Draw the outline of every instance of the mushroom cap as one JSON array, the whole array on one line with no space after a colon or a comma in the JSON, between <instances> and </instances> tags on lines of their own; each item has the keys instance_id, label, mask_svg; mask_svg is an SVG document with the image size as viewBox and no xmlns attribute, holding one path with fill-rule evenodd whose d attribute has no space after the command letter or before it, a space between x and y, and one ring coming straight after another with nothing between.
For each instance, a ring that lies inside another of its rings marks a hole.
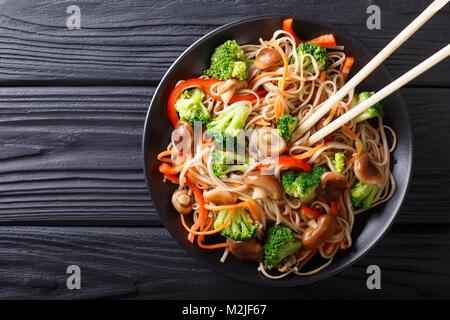
<instances>
[{"instance_id":1,"label":"mushroom cap","mask_svg":"<svg viewBox=\"0 0 450 320\"><path fill-rule=\"evenodd\" d=\"M302 246L306 249L311 250L315 250L323 243L335 234L338 224L337 219L334 215L330 214L322 214L317 220L317 227L308 227L303 234L302 239Z\"/></svg>"},{"instance_id":2,"label":"mushroom cap","mask_svg":"<svg viewBox=\"0 0 450 320\"><path fill-rule=\"evenodd\" d=\"M271 48L262 48L264 49L260 50L255 59L254 66L258 69L262 70L270 67L282 59L282 57L280 53L275 49Z\"/></svg>"},{"instance_id":3,"label":"mushroom cap","mask_svg":"<svg viewBox=\"0 0 450 320\"><path fill-rule=\"evenodd\" d=\"M230 247L230 251L233 255L242 260L249 261L263 261L263 248L261 244L257 241L253 239L242 241L237 241L229 239Z\"/></svg>"},{"instance_id":4,"label":"mushroom cap","mask_svg":"<svg viewBox=\"0 0 450 320\"><path fill-rule=\"evenodd\" d=\"M237 200L230 192L220 188L215 188L205 193L203 196L206 201L213 202L213 203L226 205L233 204L237 202Z\"/></svg>"},{"instance_id":5,"label":"mushroom cap","mask_svg":"<svg viewBox=\"0 0 450 320\"><path fill-rule=\"evenodd\" d=\"M174 142L176 149L188 155L193 155L194 135L194 131L192 125L187 121L183 120L179 120L176 125L172 133L172 138Z\"/></svg>"},{"instance_id":6,"label":"mushroom cap","mask_svg":"<svg viewBox=\"0 0 450 320\"><path fill-rule=\"evenodd\" d=\"M382 175L380 171L372 162L368 154L364 152L357 156L354 162L354 172L356 177L364 184L369 184L367 185L375 184L381 181Z\"/></svg>"},{"instance_id":7,"label":"mushroom cap","mask_svg":"<svg viewBox=\"0 0 450 320\"><path fill-rule=\"evenodd\" d=\"M331 172L326 172L321 175L319 186L316 191L318 199L325 202L337 201L342 194L343 190L347 187L347 183L348 183L347 179L343 174L333 172L329 171Z\"/></svg>"},{"instance_id":8,"label":"mushroom cap","mask_svg":"<svg viewBox=\"0 0 450 320\"><path fill-rule=\"evenodd\" d=\"M184 189L182 190L177 190L173 193L172 198L171 200L173 205L178 212L182 214L186 214L191 213L194 202L193 197L189 195L188 191Z\"/></svg>"},{"instance_id":9,"label":"mushroom cap","mask_svg":"<svg viewBox=\"0 0 450 320\"><path fill-rule=\"evenodd\" d=\"M277 156L283 154L287 149L287 145L285 141L279 134L278 130L269 127L265 127L258 130L257 135L257 144L258 150L266 156Z\"/></svg>"},{"instance_id":10,"label":"mushroom cap","mask_svg":"<svg viewBox=\"0 0 450 320\"><path fill-rule=\"evenodd\" d=\"M247 186L255 188L254 196L258 199L269 196L274 199L277 200L281 199L282 195L282 191L280 186L276 178L271 175L261 174L261 172L255 172L257 171L249 173L244 179L244 182Z\"/></svg>"}]
</instances>

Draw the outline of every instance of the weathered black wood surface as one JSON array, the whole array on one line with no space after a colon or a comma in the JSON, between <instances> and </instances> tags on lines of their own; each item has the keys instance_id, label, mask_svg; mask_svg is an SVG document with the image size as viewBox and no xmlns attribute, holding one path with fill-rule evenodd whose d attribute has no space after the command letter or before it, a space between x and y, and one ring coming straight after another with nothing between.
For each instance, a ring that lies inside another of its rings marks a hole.
<instances>
[{"instance_id":1,"label":"weathered black wood surface","mask_svg":"<svg viewBox=\"0 0 450 320\"><path fill-rule=\"evenodd\" d=\"M220 276L192 258L178 246L161 224L143 181L140 145L146 110L159 79L177 56L196 39L222 24L258 15L292 14L333 24L355 36L376 53L426 6L426 1L378 1L382 15L382 29L370 31L365 27L366 9L372 1L207 1L73 1L29 1L5 0L0 3L0 153L0 298L179 298L295 298L450 298L450 292L450 199L450 149L447 145L450 139L449 78L450 65L448 61L434 68L402 90L410 111L415 133L415 168L409 194L393 229L369 255L341 274L316 284L298 288L266 289L243 284ZM447 7L426 24L385 63L394 76L400 75L449 42L450 11ZM365 268L371 264L378 264L382 269L382 291L367 291ZM69 4L78 4L82 11L82 30L71 31L65 27L66 9ZM82 268L82 290L68 290L65 285L66 267L75 263Z\"/></svg>"}]
</instances>

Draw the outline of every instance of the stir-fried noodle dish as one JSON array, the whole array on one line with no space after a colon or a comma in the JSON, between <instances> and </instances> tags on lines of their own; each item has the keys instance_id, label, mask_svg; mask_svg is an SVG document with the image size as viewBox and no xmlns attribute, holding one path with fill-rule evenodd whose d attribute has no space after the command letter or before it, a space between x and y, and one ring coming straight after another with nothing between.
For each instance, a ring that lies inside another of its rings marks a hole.
<instances>
[{"instance_id":1,"label":"stir-fried noodle dish","mask_svg":"<svg viewBox=\"0 0 450 320\"><path fill-rule=\"evenodd\" d=\"M321 119L305 132L298 129L322 104L345 84L355 58L346 55L344 47L336 44L333 34L326 34L308 41L303 41L294 33L291 18L283 21L283 30L274 31L271 39L260 39L256 44L238 44L233 38L217 47L211 54L208 69L200 70L198 78L179 79L167 102L167 114L174 127L169 145L158 156L164 181L178 185L172 196L172 202L186 231L186 236L193 245L208 250L219 250L223 252L221 262L225 263L230 254L241 260L253 262L260 272L268 278L277 279L293 274L304 276L316 273L330 265L336 253L352 246L351 233L356 215L390 199L395 191L395 182L390 170L390 154L395 148L396 136L392 129L383 123L384 110L380 104L374 105L324 138L314 143L309 142L310 136L370 96L373 92L352 90ZM315 254L324 258L321 266L312 268L304 267Z\"/></svg>"}]
</instances>

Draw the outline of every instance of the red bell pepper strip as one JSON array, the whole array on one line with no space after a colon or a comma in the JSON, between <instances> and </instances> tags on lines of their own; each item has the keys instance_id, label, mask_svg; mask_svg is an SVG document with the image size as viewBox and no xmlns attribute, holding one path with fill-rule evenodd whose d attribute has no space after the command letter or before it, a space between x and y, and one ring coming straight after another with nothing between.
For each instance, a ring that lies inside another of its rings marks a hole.
<instances>
[{"instance_id":1,"label":"red bell pepper strip","mask_svg":"<svg viewBox=\"0 0 450 320\"><path fill-rule=\"evenodd\" d=\"M354 62L354 58L352 57L346 57L346 58L342 66L341 71L344 77L344 81L347 78L350 72L352 66Z\"/></svg>"},{"instance_id":2,"label":"red bell pepper strip","mask_svg":"<svg viewBox=\"0 0 450 320\"><path fill-rule=\"evenodd\" d=\"M181 172L182 166L172 166L166 163L162 163L159 167L159 171L164 174L171 175L175 175Z\"/></svg>"},{"instance_id":3,"label":"red bell pepper strip","mask_svg":"<svg viewBox=\"0 0 450 320\"><path fill-rule=\"evenodd\" d=\"M203 79L193 78L195 79L190 79L180 84L174 88L169 97L167 105L167 114L169 119L174 127L179 120L178 114L175 108L175 104L179 97L181 93L186 87L195 85L196 86L200 86L205 93L213 98L218 101L223 102L220 96L213 93L210 89L211 86L219 81L218 79ZM229 103L234 103L240 101L251 101L255 99L254 94L246 94L248 95L238 96L232 97ZM261 90L256 92L259 97L263 97L267 94L267 90Z\"/></svg>"},{"instance_id":4,"label":"red bell pepper strip","mask_svg":"<svg viewBox=\"0 0 450 320\"><path fill-rule=\"evenodd\" d=\"M193 183L188 180L183 183L192 190L199 206L200 213L198 218L196 222L191 226L190 230L196 231L205 223L207 215L207 211L205 207L205 202L202 191ZM179 184L180 182L178 177L168 174L164 174L166 178L170 181L175 184ZM195 236L194 234L190 233L187 239L192 243L194 242Z\"/></svg>"},{"instance_id":5,"label":"red bell pepper strip","mask_svg":"<svg viewBox=\"0 0 450 320\"><path fill-rule=\"evenodd\" d=\"M295 40L295 44L296 46L301 43L304 42L294 33L292 25L293 23L293 18L283 19L283 30L290 33L294 38Z\"/></svg>"},{"instance_id":6,"label":"red bell pepper strip","mask_svg":"<svg viewBox=\"0 0 450 320\"><path fill-rule=\"evenodd\" d=\"M330 46L334 46L336 45L336 41L334 35L332 34L327 34L320 36L306 42L311 42L324 47Z\"/></svg>"},{"instance_id":7,"label":"red bell pepper strip","mask_svg":"<svg viewBox=\"0 0 450 320\"><path fill-rule=\"evenodd\" d=\"M308 206L304 205L303 204L300 210L303 215L309 218L314 219L318 219L321 215L325 214L320 211Z\"/></svg>"},{"instance_id":8,"label":"red bell pepper strip","mask_svg":"<svg viewBox=\"0 0 450 320\"><path fill-rule=\"evenodd\" d=\"M258 170L275 165L282 165L296 167L303 169L305 171L311 172L312 168L305 162L299 159L287 156L282 156L278 158L269 158L263 161L258 165L256 169Z\"/></svg>"},{"instance_id":9,"label":"red bell pepper strip","mask_svg":"<svg viewBox=\"0 0 450 320\"><path fill-rule=\"evenodd\" d=\"M168 100L167 107L167 114L169 119L174 127L175 127L179 119L177 112L175 108L175 104L179 97L181 93L186 87L195 85L196 86L200 86L204 91L210 87L215 83L219 81L218 79L202 79L194 78L183 82L175 87L171 93Z\"/></svg>"}]
</instances>

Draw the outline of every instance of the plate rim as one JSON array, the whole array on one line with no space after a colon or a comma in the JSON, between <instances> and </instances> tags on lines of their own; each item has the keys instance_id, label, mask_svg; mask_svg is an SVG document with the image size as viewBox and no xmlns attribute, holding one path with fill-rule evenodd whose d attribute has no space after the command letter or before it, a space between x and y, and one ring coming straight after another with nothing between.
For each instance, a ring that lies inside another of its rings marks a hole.
<instances>
[{"instance_id":1,"label":"plate rim","mask_svg":"<svg viewBox=\"0 0 450 320\"><path fill-rule=\"evenodd\" d=\"M397 97L400 100L405 112L407 127L405 140L410 145L409 152L410 162L406 177L404 179L406 186L394 209L395 212L384 225L383 230L371 244L360 254L351 258L333 271L326 272L326 269L311 276L301 276L291 277L289 282L272 280L262 282L255 278L241 277L233 272L227 272L217 266L213 263L199 255L183 242L167 222L158 204L154 201L155 197L152 185L149 179L149 171L147 166L148 160L146 149L146 144L149 134L149 128L151 121L151 112L153 107L156 107L156 101L158 93L164 88L172 73L183 60L201 43L214 36L221 31L243 24L259 20L292 18L295 21L322 26L328 29L339 32L356 43L358 47L365 51L371 56L375 56L371 50L364 45L361 41L340 28L328 23L318 22L295 15L288 16L284 15L261 15L245 19L236 20L218 27L207 33L195 41L179 55L179 56L171 65L164 74L154 92L147 111L144 125L144 129L141 142L144 178L151 198L164 226L181 247L185 249L192 256L199 261L203 262L217 273L233 280L265 287L295 287L317 282L331 277L342 272L355 264L372 251L386 235L393 225L400 212L410 188L414 165L414 143L413 126L407 109L407 105L401 90L396 91ZM393 77L387 67L383 63L377 68L382 68L387 77L389 82L393 82Z\"/></svg>"}]
</instances>

